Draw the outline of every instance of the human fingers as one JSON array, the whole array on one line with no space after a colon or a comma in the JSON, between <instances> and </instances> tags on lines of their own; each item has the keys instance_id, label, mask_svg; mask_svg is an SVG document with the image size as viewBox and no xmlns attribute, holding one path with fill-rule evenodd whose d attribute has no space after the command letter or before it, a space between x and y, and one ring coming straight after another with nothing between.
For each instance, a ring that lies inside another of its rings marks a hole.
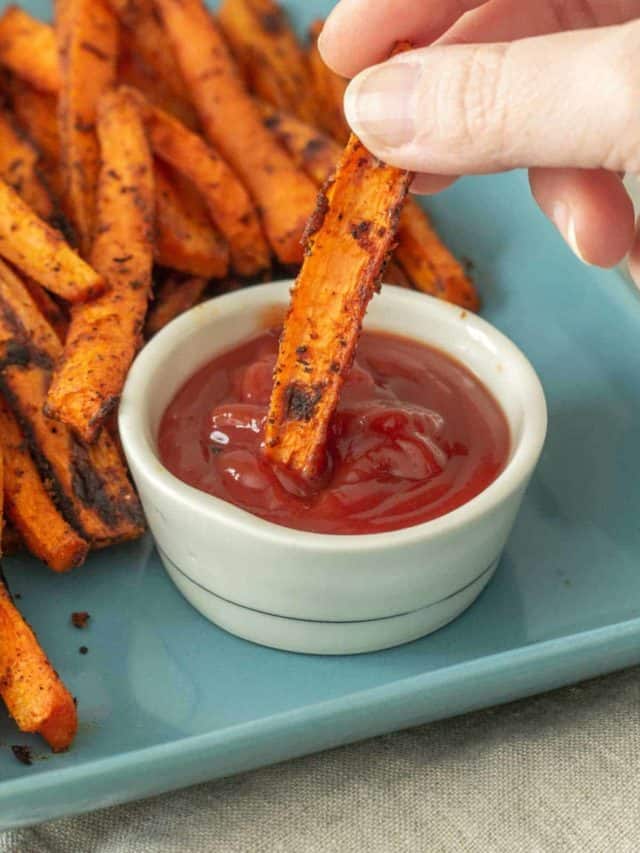
<instances>
[{"instance_id":1,"label":"human fingers","mask_svg":"<svg viewBox=\"0 0 640 853\"><path fill-rule=\"evenodd\" d=\"M339 74L350 78L359 71L388 57L396 41L409 41L414 44L425 45L430 43L441 35L464 13L487 1L481 0L400 0L342 0L334 8L328 17L318 41L318 46L325 62Z\"/></svg>"},{"instance_id":2,"label":"human fingers","mask_svg":"<svg viewBox=\"0 0 640 853\"><path fill-rule=\"evenodd\" d=\"M601 170L557 169L530 169L529 176L531 190L541 209L554 223L566 241L580 259L588 263L604 267L615 266L629 251L633 243L635 230L633 205L620 177L614 173Z\"/></svg>"},{"instance_id":3,"label":"human fingers","mask_svg":"<svg viewBox=\"0 0 640 853\"><path fill-rule=\"evenodd\" d=\"M456 21L438 41L439 44L504 42L562 31L615 25L630 21L640 16L640 3L636 0L538 0L523 5L522 0L491 0Z\"/></svg>"},{"instance_id":4,"label":"human fingers","mask_svg":"<svg viewBox=\"0 0 640 853\"><path fill-rule=\"evenodd\" d=\"M413 193L421 195L432 195L440 192L452 185L457 179L455 176L451 176L424 174L416 174L413 180L410 188Z\"/></svg>"},{"instance_id":5,"label":"human fingers","mask_svg":"<svg viewBox=\"0 0 640 853\"><path fill-rule=\"evenodd\" d=\"M441 174L485 173L527 166L597 168L637 172L640 168L640 67L636 61L640 42L640 21L620 26L555 34L503 44L437 46L405 53L359 74L349 85L344 102L348 121L367 147L386 162L417 172Z\"/></svg>"}]
</instances>

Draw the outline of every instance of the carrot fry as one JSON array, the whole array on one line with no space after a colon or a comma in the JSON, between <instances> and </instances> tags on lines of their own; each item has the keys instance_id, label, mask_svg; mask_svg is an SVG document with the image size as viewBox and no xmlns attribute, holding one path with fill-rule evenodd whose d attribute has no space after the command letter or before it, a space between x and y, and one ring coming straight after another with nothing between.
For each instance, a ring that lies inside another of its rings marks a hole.
<instances>
[{"instance_id":1,"label":"carrot fry","mask_svg":"<svg viewBox=\"0 0 640 853\"><path fill-rule=\"evenodd\" d=\"M222 278L227 274L229 266L229 247L212 225L203 201L193 187L165 164L156 159L154 168L156 222L155 235L155 260L160 265L193 275L209 278Z\"/></svg>"},{"instance_id":2,"label":"carrot fry","mask_svg":"<svg viewBox=\"0 0 640 853\"><path fill-rule=\"evenodd\" d=\"M59 229L67 239L74 239L69 224L64 217L57 201L52 195L42 176L43 159L38 151L24 133L19 131L14 118L8 110L0 108L0 177L19 194L22 199L43 219L51 225Z\"/></svg>"},{"instance_id":3,"label":"carrot fry","mask_svg":"<svg viewBox=\"0 0 640 853\"><path fill-rule=\"evenodd\" d=\"M63 184L59 169L60 155L61 155L57 121L57 97L50 93L42 92L17 77L13 77L8 84L12 108L18 123L35 145L41 156L38 166L43 178L58 200L63 200Z\"/></svg>"},{"instance_id":4,"label":"carrot fry","mask_svg":"<svg viewBox=\"0 0 640 853\"><path fill-rule=\"evenodd\" d=\"M21 730L27 732L38 732L48 743L55 752L67 749L73 741L77 730L77 713L73 698L55 671L41 647L34 633L14 605L4 579L0 575L0 692L9 712Z\"/></svg>"},{"instance_id":5,"label":"carrot fry","mask_svg":"<svg viewBox=\"0 0 640 853\"><path fill-rule=\"evenodd\" d=\"M462 265L454 256L442 241L433 228L427 215L411 198L406 204L400 217L397 239L396 259L416 289L473 311L477 311L480 306L480 299L473 283L466 273Z\"/></svg>"},{"instance_id":6,"label":"carrot fry","mask_svg":"<svg viewBox=\"0 0 640 853\"><path fill-rule=\"evenodd\" d=\"M134 54L139 56L144 64L160 78L176 97L187 103L191 102L189 95L165 32L155 15L153 0L108 0L109 5L127 31L127 35Z\"/></svg>"},{"instance_id":7,"label":"carrot fry","mask_svg":"<svg viewBox=\"0 0 640 853\"><path fill-rule=\"evenodd\" d=\"M60 82L55 34L50 26L34 18L22 9L14 5L9 5L0 19L0 64L4 65L19 77L27 81L40 90L54 93L58 91Z\"/></svg>"},{"instance_id":8,"label":"carrot fry","mask_svg":"<svg viewBox=\"0 0 640 853\"><path fill-rule=\"evenodd\" d=\"M311 181L299 171L263 125L259 111L240 80L238 70L212 17L200 0L156 0L156 6L162 17L184 78L190 89L206 135L245 183L260 209L267 238L280 262L287 264L299 263L302 259L301 236L305 222L313 208L316 193Z\"/></svg>"},{"instance_id":9,"label":"carrot fry","mask_svg":"<svg viewBox=\"0 0 640 853\"><path fill-rule=\"evenodd\" d=\"M249 88L274 106L288 111L311 123L315 118L315 102L311 92L311 78L303 51L283 9L275 0L224 0L218 10L218 19L223 32L243 72Z\"/></svg>"},{"instance_id":10,"label":"carrot fry","mask_svg":"<svg viewBox=\"0 0 640 853\"><path fill-rule=\"evenodd\" d=\"M317 41L323 26L323 20L313 22L309 30L309 46L307 55L316 101L315 123L319 123L322 128L341 144L345 144L349 138L350 130L344 115L343 103L347 80L339 76L324 63L317 46Z\"/></svg>"},{"instance_id":11,"label":"carrot fry","mask_svg":"<svg viewBox=\"0 0 640 853\"><path fill-rule=\"evenodd\" d=\"M306 479L312 479L322 472L327 431L346 375L351 366L364 315L369 301L379 284L387 256L392 248L398 219L412 177L408 172L384 165L367 151L356 137L352 136L338 165L333 181L319 198L316 210L307 227L304 261L293 290L291 303L281 338L266 429L266 453L274 461L288 467Z\"/></svg>"},{"instance_id":12,"label":"carrot fry","mask_svg":"<svg viewBox=\"0 0 640 853\"><path fill-rule=\"evenodd\" d=\"M387 268L386 279L393 273L397 283L404 282L403 286L412 286L421 291L474 311L478 309L480 302L476 289L462 267L434 230L427 215L415 201L407 198L399 221L395 258L398 263ZM340 155L340 149L337 143L314 128L261 102L260 107L267 127L273 132L298 165L320 186L331 176Z\"/></svg>"},{"instance_id":13,"label":"carrot fry","mask_svg":"<svg viewBox=\"0 0 640 853\"><path fill-rule=\"evenodd\" d=\"M62 357L62 344L36 307L19 278L4 264L0 264L0 381L7 400L21 427L30 452L54 502L69 524L95 547L135 538L143 533L144 525L141 508L111 439L106 433L101 434L95 445L88 448L76 441L67 428L45 416L43 412L51 376L51 368Z\"/></svg>"},{"instance_id":14,"label":"carrot fry","mask_svg":"<svg viewBox=\"0 0 640 853\"><path fill-rule=\"evenodd\" d=\"M19 133L9 112L5 109L0 108L0 177L15 190L28 205L42 218L50 222L55 216L55 207L52 199L40 176L38 169L38 153L29 141Z\"/></svg>"},{"instance_id":15,"label":"carrot fry","mask_svg":"<svg viewBox=\"0 0 640 853\"><path fill-rule=\"evenodd\" d=\"M300 120L285 112L277 110L263 101L259 104L265 126L274 134L290 155L298 167L304 171L318 186L322 186L333 173L342 152L340 145L332 138L311 125Z\"/></svg>"},{"instance_id":16,"label":"carrot fry","mask_svg":"<svg viewBox=\"0 0 640 853\"><path fill-rule=\"evenodd\" d=\"M56 371L48 395L48 414L66 423L88 444L95 440L107 415L117 404L129 367L138 348L151 287L153 200L153 178L151 158L141 119L134 101L127 92L117 90L104 95L100 103L98 125L102 161L97 208L97 234L92 251L92 263L104 276L110 288L101 296L73 310L63 360Z\"/></svg>"},{"instance_id":17,"label":"carrot fry","mask_svg":"<svg viewBox=\"0 0 640 853\"><path fill-rule=\"evenodd\" d=\"M25 278L23 283L29 294L40 312L44 317L62 343L64 342L68 330L69 320L67 312L39 285L31 279Z\"/></svg>"},{"instance_id":18,"label":"carrot fry","mask_svg":"<svg viewBox=\"0 0 640 853\"><path fill-rule=\"evenodd\" d=\"M198 129L199 124L195 109L191 103L175 94L174 89L169 86L168 82L159 76L157 72L144 63L129 31L122 30L120 40L120 49L118 61L117 76L119 84L134 87L143 93L150 103L162 109L175 117L192 130Z\"/></svg>"},{"instance_id":19,"label":"carrot fry","mask_svg":"<svg viewBox=\"0 0 640 853\"><path fill-rule=\"evenodd\" d=\"M4 489L5 511L8 517L12 521L29 551L57 572L64 572L82 564L88 551L88 544L66 521L56 508L42 482L37 469L27 449L24 437L13 415L4 400L0 397L0 438L4 459Z\"/></svg>"},{"instance_id":20,"label":"carrot fry","mask_svg":"<svg viewBox=\"0 0 640 853\"><path fill-rule=\"evenodd\" d=\"M152 148L156 155L168 163L194 185L206 204L210 216L228 242L234 271L240 275L251 276L270 265L269 248L263 235L257 213L249 196L243 185L221 157L198 135L190 131L176 119L159 109L152 107L136 93Z\"/></svg>"},{"instance_id":21,"label":"carrot fry","mask_svg":"<svg viewBox=\"0 0 640 853\"><path fill-rule=\"evenodd\" d=\"M384 274L384 282L407 289L412 289L412 284L396 260L391 260L387 265Z\"/></svg>"},{"instance_id":22,"label":"carrot fry","mask_svg":"<svg viewBox=\"0 0 640 853\"><path fill-rule=\"evenodd\" d=\"M57 122L57 95L40 91L28 83L14 76L8 84L12 108L20 125L44 157L58 165L61 153Z\"/></svg>"},{"instance_id":23,"label":"carrot fry","mask_svg":"<svg viewBox=\"0 0 640 853\"><path fill-rule=\"evenodd\" d=\"M17 529L7 517L6 511L2 525L2 534L0 552L3 556L11 556L25 549L25 544Z\"/></svg>"},{"instance_id":24,"label":"carrot fry","mask_svg":"<svg viewBox=\"0 0 640 853\"><path fill-rule=\"evenodd\" d=\"M0 179L0 254L47 289L72 302L82 301L100 293L104 286L102 277L83 261L66 242L61 233L40 219L12 188Z\"/></svg>"},{"instance_id":25,"label":"carrot fry","mask_svg":"<svg viewBox=\"0 0 640 853\"><path fill-rule=\"evenodd\" d=\"M172 276L165 280L157 291L153 305L148 314L145 331L146 337L151 337L175 318L198 303L201 299L206 290L208 283L206 279L198 277L194 277L182 280Z\"/></svg>"},{"instance_id":26,"label":"carrot fry","mask_svg":"<svg viewBox=\"0 0 640 853\"><path fill-rule=\"evenodd\" d=\"M61 165L65 186L65 203L77 232L82 254L88 256L93 238L95 207L95 191L99 169L99 149L95 129L97 108L101 95L114 84L117 59L118 24L116 18L101 0L56 0L56 26L58 37L61 78L58 116L62 153Z\"/></svg>"}]
</instances>

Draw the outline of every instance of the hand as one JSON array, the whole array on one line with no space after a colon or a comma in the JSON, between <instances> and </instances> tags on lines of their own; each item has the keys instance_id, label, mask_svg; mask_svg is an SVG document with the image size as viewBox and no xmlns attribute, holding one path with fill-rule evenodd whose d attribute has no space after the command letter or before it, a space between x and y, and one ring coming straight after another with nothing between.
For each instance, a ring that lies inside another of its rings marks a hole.
<instances>
[{"instance_id":1,"label":"hand","mask_svg":"<svg viewBox=\"0 0 640 853\"><path fill-rule=\"evenodd\" d=\"M616 264L630 251L630 267L636 281L640 285L640 232L636 233L633 208L620 177L627 171L640 174L640 19L640 0L365 0L341 0L328 18L318 45L326 62L340 74L354 78L346 91L345 106L348 121L365 144L381 159L416 172L414 191L437 192L460 175L528 167L532 194L578 256L585 262L607 267ZM409 40L420 48L384 61L398 40Z\"/></svg>"}]
</instances>

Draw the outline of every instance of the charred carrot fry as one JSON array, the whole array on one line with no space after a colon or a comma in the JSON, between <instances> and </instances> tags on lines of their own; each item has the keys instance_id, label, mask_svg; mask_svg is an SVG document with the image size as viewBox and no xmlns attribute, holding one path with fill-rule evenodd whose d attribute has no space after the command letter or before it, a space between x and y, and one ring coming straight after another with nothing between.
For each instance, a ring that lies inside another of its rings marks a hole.
<instances>
[{"instance_id":1,"label":"charred carrot fry","mask_svg":"<svg viewBox=\"0 0 640 853\"><path fill-rule=\"evenodd\" d=\"M52 366L62 358L62 345L18 278L6 265L0 263L0 381L7 400L22 429L30 452L55 504L69 524L95 548L140 536L145 528L140 505L122 464L117 464L117 451L108 435L104 432L93 446L88 448L76 441L67 428L45 416L43 412Z\"/></svg>"},{"instance_id":2,"label":"charred carrot fry","mask_svg":"<svg viewBox=\"0 0 640 853\"><path fill-rule=\"evenodd\" d=\"M323 129L341 144L345 144L349 138L350 130L344 115L343 102L347 81L338 75L324 63L317 46L317 41L323 26L323 20L316 20L309 29L309 46L307 55L312 81L312 85L316 100L315 123L319 123Z\"/></svg>"},{"instance_id":3,"label":"charred carrot fry","mask_svg":"<svg viewBox=\"0 0 640 853\"><path fill-rule=\"evenodd\" d=\"M43 411L51 376L50 369L31 360L28 364L5 364L0 379L5 396L24 433L31 454L56 504L68 522L94 547L101 547L140 536L144 529L144 523L137 499L124 470L118 471L119 481L115 482L111 465L105 469L102 454L76 440L65 426L44 415ZM110 438L105 432L98 438L99 448L117 453ZM111 497L116 491L121 492L116 503Z\"/></svg>"},{"instance_id":4,"label":"charred carrot fry","mask_svg":"<svg viewBox=\"0 0 640 853\"><path fill-rule=\"evenodd\" d=\"M82 301L99 293L105 287L102 277L83 261L66 242L62 234L39 218L9 185L0 179L0 254L48 290L72 302Z\"/></svg>"},{"instance_id":5,"label":"charred carrot fry","mask_svg":"<svg viewBox=\"0 0 640 853\"><path fill-rule=\"evenodd\" d=\"M384 274L384 282L407 289L412 289L412 285L411 282L397 262L392 259L387 265Z\"/></svg>"},{"instance_id":6,"label":"charred carrot fry","mask_svg":"<svg viewBox=\"0 0 640 853\"><path fill-rule=\"evenodd\" d=\"M26 11L15 5L8 5L0 19L0 63L8 68L19 77L27 81L40 90L54 93L58 91L60 82L55 34L50 26L29 15Z\"/></svg>"},{"instance_id":7,"label":"charred carrot fry","mask_svg":"<svg viewBox=\"0 0 640 853\"><path fill-rule=\"evenodd\" d=\"M0 108L0 177L19 194L22 199L44 220L61 231L68 238L72 236L69 224L63 215L59 205L42 177L42 157L24 132L20 132L14 118L8 110Z\"/></svg>"},{"instance_id":8,"label":"charred carrot fry","mask_svg":"<svg viewBox=\"0 0 640 853\"><path fill-rule=\"evenodd\" d=\"M279 110L264 102L259 103L265 126L271 131L288 152L298 167L304 171L318 186L322 186L333 173L342 152L340 145L332 138L311 125L303 122L290 114Z\"/></svg>"},{"instance_id":9,"label":"charred carrot fry","mask_svg":"<svg viewBox=\"0 0 640 853\"><path fill-rule=\"evenodd\" d=\"M63 185L59 169L60 157L60 144L57 121L57 95L40 91L17 77L13 77L8 85L12 109L20 126L37 148L40 155L38 166L43 178L58 200L63 200Z\"/></svg>"},{"instance_id":10,"label":"charred carrot fry","mask_svg":"<svg viewBox=\"0 0 640 853\"><path fill-rule=\"evenodd\" d=\"M199 135L190 131L176 119L159 109L152 107L136 93L154 153L169 164L193 184L206 204L210 217L228 242L233 268L239 275L251 276L270 265L270 249L263 235L256 210L244 186L225 162Z\"/></svg>"},{"instance_id":11,"label":"charred carrot fry","mask_svg":"<svg viewBox=\"0 0 640 853\"><path fill-rule=\"evenodd\" d=\"M0 553L4 556L11 556L25 549L25 544L22 538L13 523L9 520L5 510L2 526L2 536L0 549Z\"/></svg>"},{"instance_id":12,"label":"charred carrot fry","mask_svg":"<svg viewBox=\"0 0 640 853\"><path fill-rule=\"evenodd\" d=\"M427 215L411 198L406 204L400 217L397 239L396 259L416 289L473 311L477 311L480 306L480 301L476 288L460 263L442 241L431 224Z\"/></svg>"},{"instance_id":13,"label":"charred carrot fry","mask_svg":"<svg viewBox=\"0 0 640 853\"><path fill-rule=\"evenodd\" d=\"M278 259L285 264L299 263L302 259L300 240L305 222L313 208L316 193L311 181L299 171L263 125L259 111L243 85L237 68L213 19L201 0L156 0L156 7L161 15L184 78L188 85L206 135L244 182L259 207L267 237Z\"/></svg>"},{"instance_id":14,"label":"charred carrot fry","mask_svg":"<svg viewBox=\"0 0 640 853\"><path fill-rule=\"evenodd\" d=\"M66 521L55 506L41 480L37 469L26 447L27 443L12 413L4 400L0 396L0 442L4 458L4 495L6 516L12 521L29 551L57 572L64 572L83 564L89 545Z\"/></svg>"},{"instance_id":15,"label":"charred carrot fry","mask_svg":"<svg viewBox=\"0 0 640 853\"><path fill-rule=\"evenodd\" d=\"M97 108L100 98L115 82L118 30L117 19L101 0L56 0L56 28L58 37L61 79L58 114L59 130L62 147L61 165L65 187L65 204L77 233L82 254L88 257L94 234L95 196L99 167L99 149L95 131Z\"/></svg>"},{"instance_id":16,"label":"charred carrot fry","mask_svg":"<svg viewBox=\"0 0 640 853\"><path fill-rule=\"evenodd\" d=\"M67 749L72 743L77 730L77 716L75 704L71 695L49 661L32 630L14 605L4 579L0 575L0 693L10 714L22 731L40 733L55 752Z\"/></svg>"},{"instance_id":17,"label":"charred carrot fry","mask_svg":"<svg viewBox=\"0 0 640 853\"><path fill-rule=\"evenodd\" d=\"M60 158L60 142L57 123L57 94L40 91L27 82L13 76L8 85L12 109L20 126L34 143L41 154L58 166Z\"/></svg>"},{"instance_id":18,"label":"charred carrot fry","mask_svg":"<svg viewBox=\"0 0 640 853\"><path fill-rule=\"evenodd\" d=\"M316 210L307 227L305 258L294 288L280 343L266 428L266 453L273 461L288 467L305 479L312 479L322 472L328 425L335 409L344 379L352 363L359 334L368 302L379 285L387 256L392 248L398 219L412 177L409 173L383 164L367 151L357 138L352 136L325 193L320 195Z\"/></svg>"},{"instance_id":19,"label":"charred carrot fry","mask_svg":"<svg viewBox=\"0 0 640 853\"><path fill-rule=\"evenodd\" d=\"M196 130L199 125L198 119L195 109L191 103L175 93L166 80L160 77L155 70L144 63L130 32L122 29L121 34L117 73L118 84L134 87L145 95L148 101L178 119L186 126L192 130Z\"/></svg>"},{"instance_id":20,"label":"charred carrot fry","mask_svg":"<svg viewBox=\"0 0 640 853\"><path fill-rule=\"evenodd\" d=\"M183 281L171 275L162 284L156 293L153 305L148 314L145 331L147 337L151 337L175 318L198 303L207 289L208 283L206 279L199 277L191 277Z\"/></svg>"},{"instance_id":21,"label":"charred carrot fry","mask_svg":"<svg viewBox=\"0 0 640 853\"><path fill-rule=\"evenodd\" d=\"M243 72L250 89L271 104L299 116L305 121L313 122L315 118L315 103L311 91L311 78L303 50L282 7L273 0L224 0L218 10L218 20L229 45Z\"/></svg>"},{"instance_id":22,"label":"charred carrot fry","mask_svg":"<svg viewBox=\"0 0 640 853\"><path fill-rule=\"evenodd\" d=\"M154 164L155 206L155 260L159 265L190 274L212 278L222 278L227 274L229 266L229 247L213 226L203 201L194 188L163 162L156 160Z\"/></svg>"},{"instance_id":23,"label":"charred carrot fry","mask_svg":"<svg viewBox=\"0 0 640 853\"><path fill-rule=\"evenodd\" d=\"M24 286L38 309L61 342L64 342L68 330L69 320L68 313L39 285L31 279L25 278L23 281Z\"/></svg>"},{"instance_id":24,"label":"charred carrot fry","mask_svg":"<svg viewBox=\"0 0 640 853\"><path fill-rule=\"evenodd\" d=\"M478 310L479 299L476 289L462 267L435 231L427 215L415 201L408 199L405 203L399 222L395 255L396 264L387 268L386 279L392 273L397 283L402 281L418 290L472 310ZM340 155L340 148L335 141L305 123L261 102L260 107L267 127L273 132L299 166L320 186L331 176Z\"/></svg>"},{"instance_id":25,"label":"charred carrot fry","mask_svg":"<svg viewBox=\"0 0 640 853\"><path fill-rule=\"evenodd\" d=\"M98 229L91 256L93 264L104 276L109 288L103 295L73 311L62 362L55 372L48 397L48 413L68 425L88 444L95 440L107 416L117 403L128 369L139 346L151 285L153 205L153 178L152 161L141 118L134 101L127 92L117 90L104 95L99 106L98 126L102 163L98 193L97 214Z\"/></svg>"},{"instance_id":26,"label":"charred carrot fry","mask_svg":"<svg viewBox=\"0 0 640 853\"><path fill-rule=\"evenodd\" d=\"M155 14L153 0L108 0L109 5L127 31L127 35L133 52L141 58L144 64L154 72L172 92L174 96L186 103L190 103L190 97L165 32Z\"/></svg>"}]
</instances>

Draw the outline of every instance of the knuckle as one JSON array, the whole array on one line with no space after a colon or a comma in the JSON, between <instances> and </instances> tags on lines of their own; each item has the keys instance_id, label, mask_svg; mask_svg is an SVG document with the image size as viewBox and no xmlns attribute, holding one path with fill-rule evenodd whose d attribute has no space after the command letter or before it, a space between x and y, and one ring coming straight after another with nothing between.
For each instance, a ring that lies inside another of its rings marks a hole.
<instances>
[{"instance_id":1,"label":"knuckle","mask_svg":"<svg viewBox=\"0 0 640 853\"><path fill-rule=\"evenodd\" d=\"M603 44L604 54L602 61L604 79L601 82L601 91L609 94L607 100L610 107L605 121L611 133L608 148L602 165L606 168L614 170L625 170L635 172L640 171L640 66L637 60L638 50L640 46L640 20L613 29L612 40Z\"/></svg>"},{"instance_id":2,"label":"knuckle","mask_svg":"<svg viewBox=\"0 0 640 853\"><path fill-rule=\"evenodd\" d=\"M427 137L425 143L445 146L452 157L464 155L466 161L471 156L477 156L479 160L485 160L487 152L501 151L507 110L507 101L504 80L505 59L508 51L508 45L484 45L476 47L463 46L446 48L449 60L441 65L435 78L428 79L421 106L422 114L429 117L424 126Z\"/></svg>"}]
</instances>

